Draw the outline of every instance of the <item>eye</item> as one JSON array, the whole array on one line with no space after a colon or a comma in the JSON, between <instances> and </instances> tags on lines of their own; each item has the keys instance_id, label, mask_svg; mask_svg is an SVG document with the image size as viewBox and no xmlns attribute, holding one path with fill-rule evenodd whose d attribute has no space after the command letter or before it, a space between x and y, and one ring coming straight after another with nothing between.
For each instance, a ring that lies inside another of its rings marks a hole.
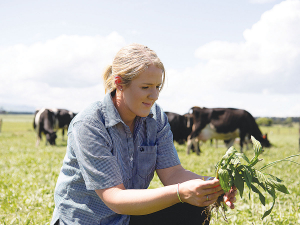
<instances>
[{"instance_id":1,"label":"eye","mask_svg":"<svg viewBox=\"0 0 300 225\"><path fill-rule=\"evenodd\" d=\"M160 90L161 89L161 85L157 85L159 86L156 86L156 89Z\"/></svg>"},{"instance_id":2,"label":"eye","mask_svg":"<svg viewBox=\"0 0 300 225\"><path fill-rule=\"evenodd\" d=\"M144 87L141 88L143 89L148 89L148 86L144 86Z\"/></svg>"}]
</instances>

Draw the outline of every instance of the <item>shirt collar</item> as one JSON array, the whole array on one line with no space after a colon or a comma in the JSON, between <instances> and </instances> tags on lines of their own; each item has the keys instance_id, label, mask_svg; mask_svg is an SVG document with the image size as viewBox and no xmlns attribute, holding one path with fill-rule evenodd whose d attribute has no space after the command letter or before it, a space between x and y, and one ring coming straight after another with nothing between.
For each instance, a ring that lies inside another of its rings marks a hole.
<instances>
[{"instance_id":1,"label":"shirt collar","mask_svg":"<svg viewBox=\"0 0 300 225\"><path fill-rule=\"evenodd\" d=\"M121 118L119 113L115 107L112 98L111 93L107 93L104 97L103 102L105 118L105 126L107 127L111 127L115 125L120 122L124 124L124 123ZM144 121L147 117L152 118L153 116L153 108L155 107L155 103L150 110L150 111L149 115L146 117L141 117L141 121Z\"/></svg>"}]
</instances>

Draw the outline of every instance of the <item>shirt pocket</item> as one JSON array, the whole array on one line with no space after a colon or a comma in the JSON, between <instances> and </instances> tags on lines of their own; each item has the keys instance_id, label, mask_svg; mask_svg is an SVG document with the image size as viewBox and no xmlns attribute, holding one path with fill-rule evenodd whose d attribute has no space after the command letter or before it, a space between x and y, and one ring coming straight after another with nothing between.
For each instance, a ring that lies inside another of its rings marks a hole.
<instances>
[{"instance_id":1,"label":"shirt pocket","mask_svg":"<svg viewBox=\"0 0 300 225\"><path fill-rule=\"evenodd\" d=\"M156 145L154 146L139 146L138 149L138 175L143 178L146 178L154 172L156 164L157 151L157 147Z\"/></svg>"}]
</instances>

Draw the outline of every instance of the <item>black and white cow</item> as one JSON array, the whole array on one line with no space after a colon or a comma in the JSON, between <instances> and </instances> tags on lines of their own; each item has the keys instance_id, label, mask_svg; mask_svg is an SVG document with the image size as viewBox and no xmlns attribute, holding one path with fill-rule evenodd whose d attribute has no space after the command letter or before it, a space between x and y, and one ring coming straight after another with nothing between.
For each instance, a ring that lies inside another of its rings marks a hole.
<instances>
[{"instance_id":1,"label":"black and white cow","mask_svg":"<svg viewBox=\"0 0 300 225\"><path fill-rule=\"evenodd\" d=\"M270 147L271 145L267 138L267 136L262 134L253 116L248 112L246 110L229 108L207 108L193 107L191 110L191 114L193 118L193 123L192 131L188 138L187 151L188 155L193 145L198 155L200 152L199 141L206 141L213 138L216 139L227 140L227 147L230 147L233 143L236 137L240 137L240 141L241 153L243 150L243 145L245 138L250 139L251 135L261 142L262 146L266 147Z\"/></svg>"},{"instance_id":2,"label":"black and white cow","mask_svg":"<svg viewBox=\"0 0 300 225\"><path fill-rule=\"evenodd\" d=\"M38 146L42 137L42 133L44 133L46 137L46 144L48 143L51 145L55 145L55 141L57 136L56 133L58 129L62 129L62 138L64 141L64 135L65 129L67 129L71 121L75 116L76 114L68 110L64 109L57 109L41 108L43 109L36 110L34 118L34 128L37 134L37 139L36 146Z\"/></svg>"},{"instance_id":3,"label":"black and white cow","mask_svg":"<svg viewBox=\"0 0 300 225\"><path fill-rule=\"evenodd\" d=\"M192 119L193 118L189 119L190 114L185 115L181 115L176 113L170 112L165 112L166 116L167 114L169 125L170 123L171 130L173 134L173 140L181 144L185 143L192 130Z\"/></svg>"}]
</instances>

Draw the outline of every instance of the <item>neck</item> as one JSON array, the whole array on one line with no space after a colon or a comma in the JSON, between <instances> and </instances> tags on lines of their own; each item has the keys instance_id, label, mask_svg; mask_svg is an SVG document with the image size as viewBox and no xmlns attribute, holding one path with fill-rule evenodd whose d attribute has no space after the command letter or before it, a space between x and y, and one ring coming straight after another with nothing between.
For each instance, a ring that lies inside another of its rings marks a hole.
<instances>
[{"instance_id":1,"label":"neck","mask_svg":"<svg viewBox=\"0 0 300 225\"><path fill-rule=\"evenodd\" d=\"M130 129L132 133L133 133L135 122L136 115L129 111L125 104L123 103L125 102L123 97L122 93L121 93L117 90L114 96L112 96L114 106L115 106L119 113L121 118L126 125L129 126Z\"/></svg>"}]
</instances>

